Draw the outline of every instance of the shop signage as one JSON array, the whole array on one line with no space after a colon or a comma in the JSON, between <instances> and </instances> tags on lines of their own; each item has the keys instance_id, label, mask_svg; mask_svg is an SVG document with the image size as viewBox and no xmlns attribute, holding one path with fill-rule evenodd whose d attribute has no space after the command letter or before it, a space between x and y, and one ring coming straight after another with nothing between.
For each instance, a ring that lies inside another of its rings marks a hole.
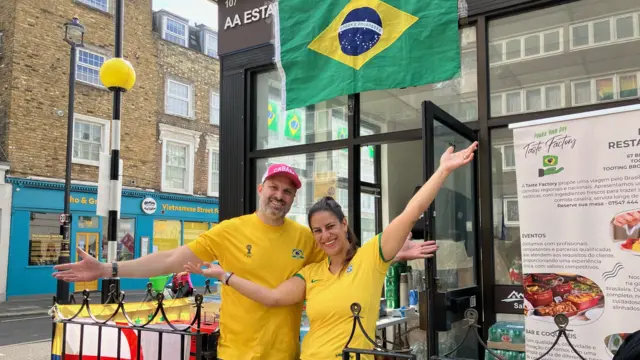
<instances>
[{"instance_id":1,"label":"shop signage","mask_svg":"<svg viewBox=\"0 0 640 360\"><path fill-rule=\"evenodd\" d=\"M273 14L274 8L273 1L259 0L225 0L224 2L220 1L218 13L219 34L218 53L221 55L259 45L271 42L273 33Z\"/></svg>"},{"instance_id":2,"label":"shop signage","mask_svg":"<svg viewBox=\"0 0 640 360\"><path fill-rule=\"evenodd\" d=\"M524 304L523 300L524 298L523 287L520 285L496 285L494 294L495 302L494 306L496 313L517 314L522 314L524 310Z\"/></svg>"},{"instance_id":3,"label":"shop signage","mask_svg":"<svg viewBox=\"0 0 640 360\"><path fill-rule=\"evenodd\" d=\"M150 197L147 197L142 200L141 204L141 208L144 213L150 215L155 213L157 209L157 204L156 200Z\"/></svg>"},{"instance_id":4,"label":"shop signage","mask_svg":"<svg viewBox=\"0 0 640 360\"><path fill-rule=\"evenodd\" d=\"M569 319L568 328L571 342L584 359L611 359L627 335L638 330L640 319L640 260L640 157L640 104L570 116L511 125L513 129L522 253L527 359L535 359L546 353L555 337L554 315L564 313ZM566 342L561 341L546 358L553 359L577 358Z\"/></svg>"}]
</instances>

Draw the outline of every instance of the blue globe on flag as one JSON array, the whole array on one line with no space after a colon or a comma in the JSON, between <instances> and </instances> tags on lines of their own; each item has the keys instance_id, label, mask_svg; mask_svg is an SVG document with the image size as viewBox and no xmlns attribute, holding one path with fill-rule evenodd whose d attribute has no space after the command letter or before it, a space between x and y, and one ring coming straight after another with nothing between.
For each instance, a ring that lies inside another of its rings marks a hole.
<instances>
[{"instance_id":1,"label":"blue globe on flag","mask_svg":"<svg viewBox=\"0 0 640 360\"><path fill-rule=\"evenodd\" d=\"M383 33L383 26L381 17L373 8L367 7L360 7L352 10L347 14L339 28L338 35L338 39L340 43L341 50L345 55L354 56L358 56L363 54L372 49L379 41Z\"/></svg>"}]
</instances>

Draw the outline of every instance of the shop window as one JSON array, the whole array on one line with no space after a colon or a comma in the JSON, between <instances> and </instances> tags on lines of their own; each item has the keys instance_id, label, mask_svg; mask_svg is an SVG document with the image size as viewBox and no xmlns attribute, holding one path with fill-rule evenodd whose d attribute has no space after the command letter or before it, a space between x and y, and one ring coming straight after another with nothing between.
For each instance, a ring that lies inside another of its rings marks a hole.
<instances>
[{"instance_id":1,"label":"shop window","mask_svg":"<svg viewBox=\"0 0 640 360\"><path fill-rule=\"evenodd\" d=\"M218 52L217 54L218 46L218 37L217 33L215 33L205 32L205 52L208 56L216 58L218 57Z\"/></svg>"},{"instance_id":2,"label":"shop window","mask_svg":"<svg viewBox=\"0 0 640 360\"><path fill-rule=\"evenodd\" d=\"M62 239L60 233L59 214L49 213L31 212L30 219L29 261L28 262L29 266L54 265L58 264L58 259L60 254Z\"/></svg>"},{"instance_id":3,"label":"shop window","mask_svg":"<svg viewBox=\"0 0 640 360\"><path fill-rule=\"evenodd\" d=\"M180 128L176 128L165 124L159 124L160 134L160 140L162 144L162 191L182 193L193 193L194 165L194 157L199 145L201 133L194 131Z\"/></svg>"},{"instance_id":4,"label":"shop window","mask_svg":"<svg viewBox=\"0 0 640 360\"><path fill-rule=\"evenodd\" d=\"M135 238L135 219L131 218L122 218L117 220L117 232L116 236L117 244L116 261L120 261L131 260L135 258L136 243ZM108 221L104 220L102 224L102 257L107 259L108 249Z\"/></svg>"},{"instance_id":5,"label":"shop window","mask_svg":"<svg viewBox=\"0 0 640 360\"><path fill-rule=\"evenodd\" d=\"M84 4L102 11L107 12L109 8L109 0L75 0L77 1Z\"/></svg>"},{"instance_id":6,"label":"shop window","mask_svg":"<svg viewBox=\"0 0 640 360\"><path fill-rule=\"evenodd\" d=\"M74 120L73 145L72 158L74 163L97 166L99 165L99 154L107 151L109 138L109 121L102 119L78 114L74 114Z\"/></svg>"},{"instance_id":7,"label":"shop window","mask_svg":"<svg viewBox=\"0 0 640 360\"><path fill-rule=\"evenodd\" d=\"M449 81L408 88L371 91L361 93L361 134L364 128L375 129L374 133L384 133L421 128L422 124L421 111L421 105L423 101L430 100L439 106L446 109L459 120L465 122L477 120L477 110L469 111L468 107L473 107L477 109L477 70L476 31L475 27L467 27L460 30L461 58L461 72L459 77ZM455 106L461 103L468 103L466 107Z\"/></svg>"},{"instance_id":8,"label":"shop window","mask_svg":"<svg viewBox=\"0 0 640 360\"><path fill-rule=\"evenodd\" d=\"M637 6L634 2L626 0L613 0L605 2L594 0L583 0L489 21L490 96L492 117L586 105L638 97L637 75L640 70L636 60L640 55L640 47L626 43L640 41L639 20ZM607 47L601 51L592 48Z\"/></svg>"},{"instance_id":9,"label":"shop window","mask_svg":"<svg viewBox=\"0 0 640 360\"><path fill-rule=\"evenodd\" d=\"M208 170L209 174L208 179L208 186L207 195L216 197L219 196L220 172L220 164L219 141L219 137L215 135L209 134L205 135L208 155Z\"/></svg>"},{"instance_id":10,"label":"shop window","mask_svg":"<svg viewBox=\"0 0 640 360\"><path fill-rule=\"evenodd\" d=\"M99 72L101 67L105 60L105 56L88 50L83 48L84 49L77 49L76 80L96 86L103 87L99 76Z\"/></svg>"},{"instance_id":11,"label":"shop window","mask_svg":"<svg viewBox=\"0 0 640 360\"><path fill-rule=\"evenodd\" d=\"M376 225L377 221L377 212L376 199L375 195L361 193L361 233L360 237L361 241L361 245L365 243L376 235L377 231Z\"/></svg>"},{"instance_id":12,"label":"shop window","mask_svg":"<svg viewBox=\"0 0 640 360\"><path fill-rule=\"evenodd\" d=\"M170 115L192 118L194 117L193 105L194 101L193 90L193 85L189 83L172 79L166 79L166 86L165 112Z\"/></svg>"},{"instance_id":13,"label":"shop window","mask_svg":"<svg viewBox=\"0 0 640 360\"><path fill-rule=\"evenodd\" d=\"M512 131L505 128L491 131L493 155L492 160L493 174L492 178L494 239L495 277L496 284L504 285L513 284L521 284L520 272L510 270L519 268L521 261L521 249L516 176L516 171L504 171L505 165L514 170L515 165L513 151L513 144Z\"/></svg>"},{"instance_id":14,"label":"shop window","mask_svg":"<svg viewBox=\"0 0 640 360\"><path fill-rule=\"evenodd\" d=\"M219 126L220 124L220 96L217 92L213 91L211 92L210 105L210 124Z\"/></svg>"},{"instance_id":15,"label":"shop window","mask_svg":"<svg viewBox=\"0 0 640 360\"><path fill-rule=\"evenodd\" d=\"M99 227L99 218L96 216L93 217L89 216L79 216L78 219L78 228L81 229L98 229Z\"/></svg>"},{"instance_id":16,"label":"shop window","mask_svg":"<svg viewBox=\"0 0 640 360\"><path fill-rule=\"evenodd\" d=\"M347 96L342 96L310 106L283 112L281 108L281 80L278 72L275 70L261 73L256 76L254 92L256 100L252 119L252 123L256 132L256 141L254 145L256 149L265 149L328 141L347 135L346 130L338 133L333 121L347 121L346 107L347 103Z\"/></svg>"},{"instance_id":17,"label":"shop window","mask_svg":"<svg viewBox=\"0 0 640 360\"><path fill-rule=\"evenodd\" d=\"M182 237L182 225L180 221L176 220L155 220L153 227L152 252L165 251L177 248L181 245Z\"/></svg>"},{"instance_id":18,"label":"shop window","mask_svg":"<svg viewBox=\"0 0 640 360\"><path fill-rule=\"evenodd\" d=\"M209 222L192 222L184 221L184 236L183 245L186 245L195 240L202 234L209 230Z\"/></svg>"},{"instance_id":19,"label":"shop window","mask_svg":"<svg viewBox=\"0 0 640 360\"><path fill-rule=\"evenodd\" d=\"M179 45L183 46L187 46L188 27L188 23L179 20L165 15L163 23L164 23L162 35L164 39Z\"/></svg>"},{"instance_id":20,"label":"shop window","mask_svg":"<svg viewBox=\"0 0 640 360\"><path fill-rule=\"evenodd\" d=\"M573 105L584 105L602 102L638 97L638 80L640 72L632 72L634 73L601 75L596 78L576 80L572 82L573 101Z\"/></svg>"},{"instance_id":21,"label":"shop window","mask_svg":"<svg viewBox=\"0 0 640 360\"><path fill-rule=\"evenodd\" d=\"M318 199L329 195L334 197L341 205L346 216L348 209L348 192L346 182L339 181L337 174L338 170L332 160L338 157L338 153L344 150L340 149L338 150L328 151L283 157L269 158L265 158L256 160L256 175L255 184L260 183L262 176L269 165L276 163L284 163L288 164L294 168L303 182L302 188L298 190L294 199L291 209L287 215L287 217L308 227L307 218L307 211ZM256 195L256 207L259 207L259 200L257 192Z\"/></svg>"}]
</instances>

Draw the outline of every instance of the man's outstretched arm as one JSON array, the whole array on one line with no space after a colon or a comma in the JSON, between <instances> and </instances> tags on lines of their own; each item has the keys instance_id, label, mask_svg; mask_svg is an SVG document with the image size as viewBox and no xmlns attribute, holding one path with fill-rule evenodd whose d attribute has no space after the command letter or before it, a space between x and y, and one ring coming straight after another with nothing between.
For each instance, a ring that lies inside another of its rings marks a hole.
<instances>
[{"instance_id":1,"label":"man's outstretched arm","mask_svg":"<svg viewBox=\"0 0 640 360\"><path fill-rule=\"evenodd\" d=\"M133 260L118 262L118 276L124 278L147 278L172 273L177 273L183 271L183 267L190 262L196 263L201 261L193 252L189 247L185 245L172 250L153 253ZM112 273L112 263L102 263L79 248L77 250L78 258L82 259L80 262L56 265L54 269L53 277L67 282L88 281L111 277Z\"/></svg>"}]
</instances>

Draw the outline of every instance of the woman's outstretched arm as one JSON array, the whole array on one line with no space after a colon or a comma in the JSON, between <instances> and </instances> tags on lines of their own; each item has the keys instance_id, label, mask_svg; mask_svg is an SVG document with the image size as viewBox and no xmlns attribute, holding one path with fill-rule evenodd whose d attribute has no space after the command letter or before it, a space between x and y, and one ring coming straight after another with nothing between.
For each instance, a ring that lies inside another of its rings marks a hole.
<instances>
[{"instance_id":1,"label":"woman's outstretched arm","mask_svg":"<svg viewBox=\"0 0 640 360\"><path fill-rule=\"evenodd\" d=\"M269 307L293 305L300 302L304 299L306 286L305 282L302 278L295 276L281 283L277 288L273 289L257 284L233 274L229 279L227 285L233 288L246 297ZM225 271L221 266L208 263L201 265L196 265L190 263L184 267L189 272L203 275L207 277L217 278L221 281L224 281ZM207 267L203 270L201 266Z\"/></svg>"}]
</instances>

